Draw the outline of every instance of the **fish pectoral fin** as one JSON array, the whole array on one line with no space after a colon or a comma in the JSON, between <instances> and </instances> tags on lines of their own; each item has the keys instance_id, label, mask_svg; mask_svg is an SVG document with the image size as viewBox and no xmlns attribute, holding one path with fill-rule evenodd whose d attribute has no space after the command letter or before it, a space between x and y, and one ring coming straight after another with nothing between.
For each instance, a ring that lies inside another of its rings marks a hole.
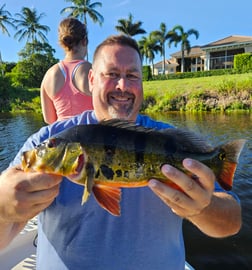
<instances>
[{"instance_id":1,"label":"fish pectoral fin","mask_svg":"<svg viewBox=\"0 0 252 270\"><path fill-rule=\"evenodd\" d=\"M83 205L88 199L91 193L89 192L87 188L85 188L84 191L82 198L81 206L82 205Z\"/></svg>"},{"instance_id":2,"label":"fish pectoral fin","mask_svg":"<svg viewBox=\"0 0 252 270\"><path fill-rule=\"evenodd\" d=\"M82 205L87 201L92 191L93 186L94 184L93 180L93 176L92 174L88 174L85 187L84 192L82 198Z\"/></svg>"},{"instance_id":3,"label":"fish pectoral fin","mask_svg":"<svg viewBox=\"0 0 252 270\"><path fill-rule=\"evenodd\" d=\"M121 189L116 187L111 187L103 185L98 184L93 186L93 193L96 199L100 206L106 210L113 215L118 216L120 216L120 207L121 193Z\"/></svg>"}]
</instances>

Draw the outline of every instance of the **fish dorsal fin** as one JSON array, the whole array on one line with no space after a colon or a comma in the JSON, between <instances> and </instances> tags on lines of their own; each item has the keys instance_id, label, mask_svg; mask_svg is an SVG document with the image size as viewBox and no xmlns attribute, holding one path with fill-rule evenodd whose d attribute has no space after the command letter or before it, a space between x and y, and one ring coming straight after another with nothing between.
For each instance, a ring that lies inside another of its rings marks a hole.
<instances>
[{"instance_id":1,"label":"fish dorsal fin","mask_svg":"<svg viewBox=\"0 0 252 270\"><path fill-rule=\"evenodd\" d=\"M209 144L207 142L203 137L191 131L185 129L175 128L167 128L169 129L164 129L157 132L159 132L168 136L172 137L176 143L176 145L177 149L184 152L193 153L207 153L213 151L214 148Z\"/></svg>"},{"instance_id":2,"label":"fish dorsal fin","mask_svg":"<svg viewBox=\"0 0 252 270\"><path fill-rule=\"evenodd\" d=\"M96 199L100 206L106 210L113 215L118 216L120 216L120 206L121 194L121 190L120 188L105 186L107 185L105 185L98 184L93 186L93 193Z\"/></svg>"},{"instance_id":3,"label":"fish dorsal fin","mask_svg":"<svg viewBox=\"0 0 252 270\"><path fill-rule=\"evenodd\" d=\"M98 123L105 126L110 126L119 128L131 130L131 131L148 132L146 133L151 132L155 130L151 128L148 128L138 125L134 122L129 120L115 119L110 119L108 120L103 120Z\"/></svg>"},{"instance_id":4,"label":"fish dorsal fin","mask_svg":"<svg viewBox=\"0 0 252 270\"><path fill-rule=\"evenodd\" d=\"M109 120L102 120L99 124L107 126L111 126L138 132L152 133L154 137L158 138L158 135L162 134L163 136L167 136L167 141L173 138L176 143L176 148L181 151L191 153L207 153L213 151L214 148L206 142L206 140L199 135L191 131L185 129L175 128L170 128L158 130L151 128L147 128L136 124L132 121L117 119L111 119ZM166 139L165 137L162 139Z\"/></svg>"}]
</instances>

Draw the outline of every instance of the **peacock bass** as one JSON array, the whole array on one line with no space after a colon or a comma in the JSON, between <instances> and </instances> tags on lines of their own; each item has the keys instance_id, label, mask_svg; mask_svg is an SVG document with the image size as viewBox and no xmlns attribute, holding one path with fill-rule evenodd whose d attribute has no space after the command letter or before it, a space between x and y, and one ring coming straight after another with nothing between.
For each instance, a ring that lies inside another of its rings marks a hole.
<instances>
[{"instance_id":1,"label":"peacock bass","mask_svg":"<svg viewBox=\"0 0 252 270\"><path fill-rule=\"evenodd\" d=\"M143 187L147 185L149 179L154 178L176 188L176 184L167 179L161 172L161 166L168 163L190 175L182 166L182 159L187 158L196 159L210 167L216 175L216 181L226 190L230 190L240 154L246 140L238 139L219 146L213 147L198 135L186 130L172 128L161 130L149 129L124 120L113 119L90 125L78 125L65 130L51 137L33 149L22 154L22 167L24 171L35 171L61 175L76 183L85 186L82 203L87 201L92 192L98 203L109 212L114 215L120 215L120 208L121 188Z\"/></svg>"}]
</instances>

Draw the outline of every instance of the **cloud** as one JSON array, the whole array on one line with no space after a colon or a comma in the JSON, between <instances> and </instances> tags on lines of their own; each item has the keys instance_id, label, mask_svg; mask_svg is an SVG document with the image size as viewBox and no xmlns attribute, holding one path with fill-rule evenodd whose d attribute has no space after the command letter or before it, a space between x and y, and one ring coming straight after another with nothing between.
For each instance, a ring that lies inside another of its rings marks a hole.
<instances>
[{"instance_id":1,"label":"cloud","mask_svg":"<svg viewBox=\"0 0 252 270\"><path fill-rule=\"evenodd\" d=\"M128 0L124 0L119 3L114 6L118 7L124 6L130 3L132 1Z\"/></svg>"}]
</instances>

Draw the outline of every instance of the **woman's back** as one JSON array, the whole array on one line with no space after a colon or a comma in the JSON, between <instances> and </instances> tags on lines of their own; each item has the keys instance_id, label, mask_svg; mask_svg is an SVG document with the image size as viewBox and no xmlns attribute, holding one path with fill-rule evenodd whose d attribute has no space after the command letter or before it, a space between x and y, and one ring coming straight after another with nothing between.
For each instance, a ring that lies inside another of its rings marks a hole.
<instances>
[{"instance_id":1,"label":"woman's back","mask_svg":"<svg viewBox=\"0 0 252 270\"><path fill-rule=\"evenodd\" d=\"M60 23L59 30L59 42L65 52L65 59L59 63L53 66L46 72L41 85L41 103L44 120L46 123L50 124L56 121L68 118L74 115L93 108L91 94L89 91L88 78L88 74L92 64L83 60L87 52L87 34L85 25L84 25L76 19L72 18L67 18Z\"/></svg>"}]
</instances>

